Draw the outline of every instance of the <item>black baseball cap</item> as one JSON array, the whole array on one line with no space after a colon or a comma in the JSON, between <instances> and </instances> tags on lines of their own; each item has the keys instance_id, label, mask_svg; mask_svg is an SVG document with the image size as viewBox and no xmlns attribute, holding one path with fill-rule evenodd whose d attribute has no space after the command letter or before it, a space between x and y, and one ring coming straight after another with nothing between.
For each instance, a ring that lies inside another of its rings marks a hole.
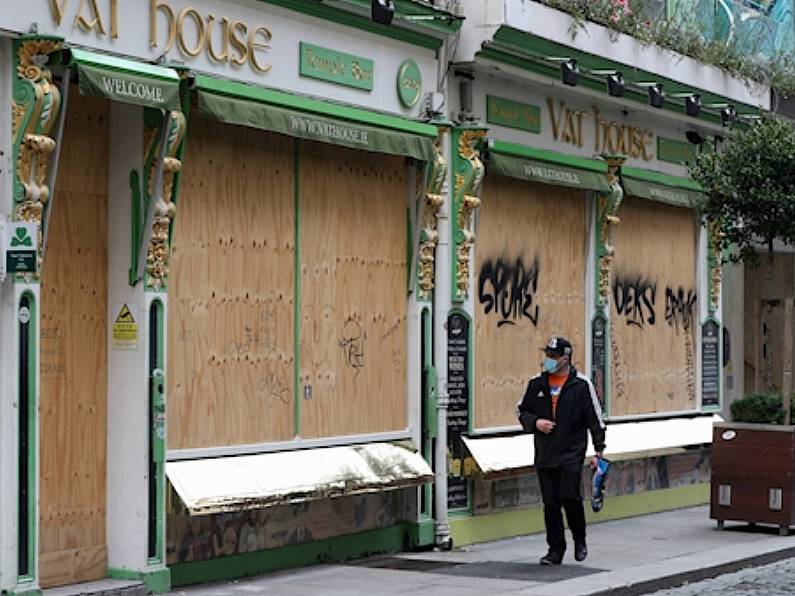
<instances>
[{"instance_id":1,"label":"black baseball cap","mask_svg":"<svg viewBox=\"0 0 795 596\"><path fill-rule=\"evenodd\" d=\"M565 355L571 355L572 351L571 343L565 338L561 336L551 336L545 347L541 348L542 351L551 356L561 357Z\"/></svg>"}]
</instances>

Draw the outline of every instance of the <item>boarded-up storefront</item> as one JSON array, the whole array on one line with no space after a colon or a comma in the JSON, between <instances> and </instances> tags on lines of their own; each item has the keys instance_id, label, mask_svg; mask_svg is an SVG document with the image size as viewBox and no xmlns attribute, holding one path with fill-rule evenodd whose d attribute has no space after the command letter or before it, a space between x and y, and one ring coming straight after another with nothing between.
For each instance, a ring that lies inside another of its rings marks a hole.
<instances>
[{"instance_id":1,"label":"boarded-up storefront","mask_svg":"<svg viewBox=\"0 0 795 596\"><path fill-rule=\"evenodd\" d=\"M172 271L169 292L169 449L176 455L166 468L171 481L168 541L178 552L187 539L212 542L210 529L222 527L223 543L200 553L169 555L170 562L182 563L315 539L314 514L329 507L303 504L287 518L280 505L413 486L431 480L430 469L420 455L384 442L384 437L408 438L407 342L409 221L409 158L425 162L432 156L435 127L416 125L420 133L377 128L259 101L263 91L206 78L200 79L182 177L179 211L173 236ZM402 509L368 524L324 521L323 536L335 536L397 523L416 513ZM228 457L222 496L208 466L223 460L194 460L196 452ZM284 517L285 527L261 523L256 542L241 539L250 520L265 520ZM318 466L312 475L301 458L309 455ZM350 435L366 445L346 451ZM401 493L383 503L402 502L410 493ZM364 497L362 503L379 506L376 497ZM315 110L329 110L328 104L313 102ZM413 127L394 117L394 126Z\"/></svg>"},{"instance_id":2,"label":"boarded-up storefront","mask_svg":"<svg viewBox=\"0 0 795 596\"><path fill-rule=\"evenodd\" d=\"M107 234L109 103L101 99L79 96L75 87L68 111L62 160L49 233L47 259L41 281L40 439L40 505L39 574L41 585L45 587L103 578L106 572L106 386Z\"/></svg>"},{"instance_id":3,"label":"boarded-up storefront","mask_svg":"<svg viewBox=\"0 0 795 596\"><path fill-rule=\"evenodd\" d=\"M377 168L367 153L197 118L192 132L173 247L173 272L170 294L170 449L237 445L291 440L297 435L307 438L392 431L406 429L406 169L403 157L381 157Z\"/></svg>"},{"instance_id":4,"label":"boarded-up storefront","mask_svg":"<svg viewBox=\"0 0 795 596\"><path fill-rule=\"evenodd\" d=\"M482 194L483 206L477 230L475 316L475 387L474 428L481 429L512 426L516 424L515 406L531 377L539 372L542 357L540 350L550 335L563 335L570 339L574 347L574 366L585 370L586 284L590 191L605 187L604 164L582 160L583 170L550 161L556 155L497 143L492 154Z\"/></svg>"},{"instance_id":5,"label":"boarded-up storefront","mask_svg":"<svg viewBox=\"0 0 795 596\"><path fill-rule=\"evenodd\" d=\"M615 257L612 274L610 355L611 359L610 400L611 416L696 410L696 387L697 377L696 336L698 328L697 261L699 234L697 213L687 206L693 193L686 190L659 186L625 176L624 183L628 193L617 213L621 221L614 233Z\"/></svg>"}]
</instances>

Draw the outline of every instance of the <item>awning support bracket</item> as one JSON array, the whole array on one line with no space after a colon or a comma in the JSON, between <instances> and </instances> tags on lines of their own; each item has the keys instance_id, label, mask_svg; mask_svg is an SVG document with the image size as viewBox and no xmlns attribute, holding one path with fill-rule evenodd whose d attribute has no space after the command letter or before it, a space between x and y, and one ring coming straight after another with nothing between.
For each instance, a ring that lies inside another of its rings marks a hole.
<instances>
[{"instance_id":1,"label":"awning support bracket","mask_svg":"<svg viewBox=\"0 0 795 596\"><path fill-rule=\"evenodd\" d=\"M171 111L165 111L161 131L158 157L155 167L155 177L153 185L153 195L149 198L140 246L138 248L137 268L135 282L136 284L144 279L148 249L153 235L153 226L158 205L162 210L165 205L160 205L163 199L163 186L164 164L168 147L169 134L171 127Z\"/></svg>"},{"instance_id":2,"label":"awning support bracket","mask_svg":"<svg viewBox=\"0 0 795 596\"><path fill-rule=\"evenodd\" d=\"M42 227L42 244L41 248L42 270L44 266L51 217L54 206L56 193L55 193L57 177L59 166L63 135L69 98L69 93L71 81L71 68L66 68L63 73L61 89L61 98L60 111L56 128L54 153L48 175L47 186L49 189L49 199L44 212Z\"/></svg>"}]
</instances>

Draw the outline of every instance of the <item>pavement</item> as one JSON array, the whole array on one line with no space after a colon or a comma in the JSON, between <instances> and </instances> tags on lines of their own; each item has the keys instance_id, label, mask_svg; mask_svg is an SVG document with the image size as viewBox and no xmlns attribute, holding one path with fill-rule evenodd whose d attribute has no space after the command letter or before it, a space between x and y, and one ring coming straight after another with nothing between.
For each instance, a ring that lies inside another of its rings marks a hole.
<instances>
[{"instance_id":1,"label":"pavement","mask_svg":"<svg viewBox=\"0 0 795 596\"><path fill-rule=\"evenodd\" d=\"M795 557L795 535L780 537L777 528L727 522L721 531L709 516L708 507L702 506L589 525L588 532L589 557L583 563L574 562L571 543L562 566L541 567L538 558L547 551L543 533L468 546L447 552L433 551L395 554L336 564L324 564L218 584L189 587L169 592L173 596L248 596L260 594L271 596L382 596L418 594L437 596L561 596L596 595L626 596L650 593L720 576L751 567L762 566ZM694 587L688 594L699 595L704 591ZM714 593L733 593L725 589Z\"/></svg>"}]
</instances>

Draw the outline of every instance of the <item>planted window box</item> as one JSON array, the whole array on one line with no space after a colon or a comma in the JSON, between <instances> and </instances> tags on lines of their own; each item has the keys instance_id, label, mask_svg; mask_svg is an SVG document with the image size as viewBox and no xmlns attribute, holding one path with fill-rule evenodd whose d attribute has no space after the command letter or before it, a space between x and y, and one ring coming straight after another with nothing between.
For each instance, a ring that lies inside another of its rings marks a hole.
<instances>
[{"instance_id":1,"label":"planted window box","mask_svg":"<svg viewBox=\"0 0 795 596\"><path fill-rule=\"evenodd\" d=\"M786 535L795 522L795 426L782 424L784 417L780 395L752 395L732 403L732 422L715 423L713 429L710 516L722 528L726 520L777 525L781 535Z\"/></svg>"}]
</instances>

